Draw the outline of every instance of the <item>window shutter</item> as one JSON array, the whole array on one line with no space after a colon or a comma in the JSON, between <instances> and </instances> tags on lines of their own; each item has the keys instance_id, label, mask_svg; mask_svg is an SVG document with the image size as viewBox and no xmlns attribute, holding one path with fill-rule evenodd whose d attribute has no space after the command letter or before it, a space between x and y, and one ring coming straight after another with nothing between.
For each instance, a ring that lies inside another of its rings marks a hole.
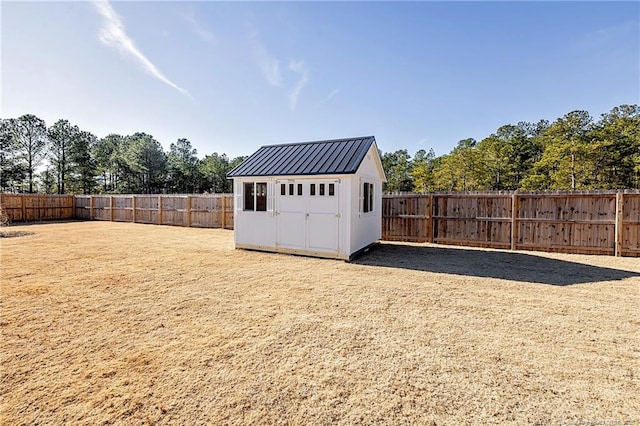
<instances>
[{"instance_id":1,"label":"window shutter","mask_svg":"<svg viewBox=\"0 0 640 426\"><path fill-rule=\"evenodd\" d=\"M374 201L374 184L372 183L369 184L369 195L368 193L369 199L368 204L369 210L370 212L375 210L373 205Z\"/></svg>"},{"instance_id":2,"label":"window shutter","mask_svg":"<svg viewBox=\"0 0 640 426\"><path fill-rule=\"evenodd\" d=\"M363 180L364 179L360 178L358 188L359 186L359 213L362 213L363 211Z\"/></svg>"},{"instance_id":3,"label":"window shutter","mask_svg":"<svg viewBox=\"0 0 640 426\"><path fill-rule=\"evenodd\" d=\"M234 208L236 214L242 211L243 209L243 192L242 194L243 183L239 181L235 180L234 181L234 199L235 197Z\"/></svg>"},{"instance_id":4,"label":"window shutter","mask_svg":"<svg viewBox=\"0 0 640 426\"><path fill-rule=\"evenodd\" d=\"M275 204L275 183L272 181L268 181L267 184L267 212L270 212L272 216L273 215Z\"/></svg>"}]
</instances>

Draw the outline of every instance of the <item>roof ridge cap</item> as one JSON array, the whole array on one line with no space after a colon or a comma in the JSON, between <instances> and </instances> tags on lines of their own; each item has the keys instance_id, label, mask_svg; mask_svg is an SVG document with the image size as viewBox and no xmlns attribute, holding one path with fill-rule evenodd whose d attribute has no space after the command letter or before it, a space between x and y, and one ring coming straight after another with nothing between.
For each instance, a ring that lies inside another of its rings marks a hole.
<instances>
[{"instance_id":1,"label":"roof ridge cap","mask_svg":"<svg viewBox=\"0 0 640 426\"><path fill-rule=\"evenodd\" d=\"M277 147L284 146L303 145L318 144L322 143L343 142L361 139L365 140L368 139L375 139L375 136L371 135L369 136L364 136L344 138L339 138L327 140L321 140L301 142L293 142L274 144L264 145L260 148Z\"/></svg>"}]
</instances>

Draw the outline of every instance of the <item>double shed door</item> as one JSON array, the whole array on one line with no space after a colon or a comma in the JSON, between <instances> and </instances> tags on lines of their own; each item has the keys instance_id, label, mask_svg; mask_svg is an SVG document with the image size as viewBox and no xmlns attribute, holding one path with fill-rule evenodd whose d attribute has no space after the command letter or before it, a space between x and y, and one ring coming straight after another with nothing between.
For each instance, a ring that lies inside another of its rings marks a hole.
<instances>
[{"instance_id":1,"label":"double shed door","mask_svg":"<svg viewBox=\"0 0 640 426\"><path fill-rule=\"evenodd\" d=\"M276 185L276 234L278 247L299 250L336 253L339 249L339 231L340 225L339 202L339 181L334 179L294 179L292 180L277 180Z\"/></svg>"}]
</instances>

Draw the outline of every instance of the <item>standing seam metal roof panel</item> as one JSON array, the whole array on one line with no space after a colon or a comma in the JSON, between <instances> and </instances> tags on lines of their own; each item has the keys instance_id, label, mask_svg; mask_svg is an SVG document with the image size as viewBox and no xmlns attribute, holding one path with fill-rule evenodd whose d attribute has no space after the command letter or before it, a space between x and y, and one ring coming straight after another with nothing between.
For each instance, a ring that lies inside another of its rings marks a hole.
<instances>
[{"instance_id":1,"label":"standing seam metal roof panel","mask_svg":"<svg viewBox=\"0 0 640 426\"><path fill-rule=\"evenodd\" d=\"M305 157L304 156L304 145L297 145L291 148L291 150L294 154L289 161L282 165L282 171L281 169L282 174L286 173L291 174L295 174L296 170L300 169Z\"/></svg>"},{"instance_id":2,"label":"standing seam metal roof panel","mask_svg":"<svg viewBox=\"0 0 640 426\"><path fill-rule=\"evenodd\" d=\"M356 171L354 169L352 172L352 168L348 167L351 159L357 152L358 145L354 144L348 146L348 150L344 156L341 159L337 167L341 169L346 171L348 173L352 173Z\"/></svg>"},{"instance_id":3,"label":"standing seam metal roof panel","mask_svg":"<svg viewBox=\"0 0 640 426\"><path fill-rule=\"evenodd\" d=\"M336 150L327 150L325 149L322 156L317 159L314 164L311 170L311 173L316 174L318 174L327 163L332 154Z\"/></svg>"},{"instance_id":4,"label":"standing seam metal roof panel","mask_svg":"<svg viewBox=\"0 0 640 426\"><path fill-rule=\"evenodd\" d=\"M261 170L266 170L268 169L278 162L278 156L276 151L271 149L267 149L262 151L261 155L255 167L257 167L257 171L259 174Z\"/></svg>"},{"instance_id":5,"label":"standing seam metal roof panel","mask_svg":"<svg viewBox=\"0 0 640 426\"><path fill-rule=\"evenodd\" d=\"M284 174L287 170L286 166L290 165L291 160L295 158L296 152L300 148L298 147L292 147L292 148L287 150L287 151L283 156L281 160L281 164L280 167L275 171L279 174Z\"/></svg>"},{"instance_id":6,"label":"standing seam metal roof panel","mask_svg":"<svg viewBox=\"0 0 640 426\"><path fill-rule=\"evenodd\" d=\"M329 167L333 162L335 158L342 149L346 144L342 144L343 146L338 145L334 149L330 150L323 155L316 164L312 170L312 173L316 174L321 173Z\"/></svg>"},{"instance_id":7,"label":"standing seam metal roof panel","mask_svg":"<svg viewBox=\"0 0 640 426\"><path fill-rule=\"evenodd\" d=\"M357 152L354 155L350 157L350 161L348 164L347 168L351 170L357 170L361 160L356 163L356 159L360 158L364 158L369 148L364 146L365 145L361 145L357 148Z\"/></svg>"},{"instance_id":8,"label":"standing seam metal roof panel","mask_svg":"<svg viewBox=\"0 0 640 426\"><path fill-rule=\"evenodd\" d=\"M304 174L305 171L309 171L308 164L312 159L318 149L319 145L315 144L309 144L307 145L301 145L300 159L300 163L298 164L296 169L291 169L287 171L295 175Z\"/></svg>"},{"instance_id":9,"label":"standing seam metal roof panel","mask_svg":"<svg viewBox=\"0 0 640 426\"><path fill-rule=\"evenodd\" d=\"M325 173L329 170L337 168L341 159L345 156L348 151L349 144L340 144L338 148L334 150L330 156L326 165L323 169L320 170L321 173Z\"/></svg>"},{"instance_id":10,"label":"standing seam metal roof panel","mask_svg":"<svg viewBox=\"0 0 640 426\"><path fill-rule=\"evenodd\" d=\"M277 145L270 145L262 147L229 173L228 177L300 175L347 174L354 174L375 140L374 136L363 137Z\"/></svg>"}]
</instances>

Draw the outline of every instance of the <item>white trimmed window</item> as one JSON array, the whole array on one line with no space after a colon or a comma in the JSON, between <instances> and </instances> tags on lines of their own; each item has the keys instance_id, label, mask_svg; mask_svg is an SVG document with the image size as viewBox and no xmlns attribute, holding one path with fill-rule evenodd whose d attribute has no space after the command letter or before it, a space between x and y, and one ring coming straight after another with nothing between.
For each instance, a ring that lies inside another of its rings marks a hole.
<instances>
[{"instance_id":1,"label":"white trimmed window","mask_svg":"<svg viewBox=\"0 0 640 426\"><path fill-rule=\"evenodd\" d=\"M244 182L244 211L267 211L267 182Z\"/></svg>"},{"instance_id":2,"label":"white trimmed window","mask_svg":"<svg viewBox=\"0 0 640 426\"><path fill-rule=\"evenodd\" d=\"M374 198L374 184L368 182L364 182L362 189L362 212L365 213L371 212L374 210L374 206L373 202Z\"/></svg>"}]
</instances>

